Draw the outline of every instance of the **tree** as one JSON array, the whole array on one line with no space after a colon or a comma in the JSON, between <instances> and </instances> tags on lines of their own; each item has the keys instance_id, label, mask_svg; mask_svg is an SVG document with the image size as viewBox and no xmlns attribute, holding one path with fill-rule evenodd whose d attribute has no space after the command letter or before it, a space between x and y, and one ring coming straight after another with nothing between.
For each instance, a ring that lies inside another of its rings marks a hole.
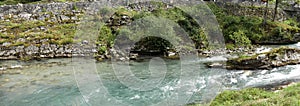
<instances>
[{"instance_id":1,"label":"tree","mask_svg":"<svg viewBox=\"0 0 300 106\"><path fill-rule=\"evenodd\" d=\"M276 0L275 3L275 8L274 12L273 21L277 20L276 19L277 11L278 5L280 1L278 0Z\"/></svg>"},{"instance_id":2,"label":"tree","mask_svg":"<svg viewBox=\"0 0 300 106\"><path fill-rule=\"evenodd\" d=\"M266 4L264 16L264 20L263 25L265 26L266 25L267 15L268 11L268 7L269 1L267 0L262 1L266 3Z\"/></svg>"}]
</instances>

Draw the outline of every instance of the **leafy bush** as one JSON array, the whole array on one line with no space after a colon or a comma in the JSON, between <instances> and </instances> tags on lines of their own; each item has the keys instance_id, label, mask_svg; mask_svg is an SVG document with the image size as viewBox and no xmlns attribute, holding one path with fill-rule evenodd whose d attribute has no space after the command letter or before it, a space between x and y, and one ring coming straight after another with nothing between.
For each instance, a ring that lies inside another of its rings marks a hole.
<instances>
[{"instance_id":1,"label":"leafy bush","mask_svg":"<svg viewBox=\"0 0 300 106\"><path fill-rule=\"evenodd\" d=\"M248 46L251 45L251 41L249 39L245 34L243 31L239 30L240 31L235 32L231 35L229 35L230 39L233 40L236 45L244 46Z\"/></svg>"},{"instance_id":2,"label":"leafy bush","mask_svg":"<svg viewBox=\"0 0 300 106\"><path fill-rule=\"evenodd\" d=\"M112 32L111 28L107 26L103 26L100 31L98 39L98 44L100 45L99 52L100 54L105 53L104 50L108 50L106 49L112 47L113 44L115 39L115 35L112 34Z\"/></svg>"},{"instance_id":3,"label":"leafy bush","mask_svg":"<svg viewBox=\"0 0 300 106\"><path fill-rule=\"evenodd\" d=\"M118 35L128 35L128 38L133 41L137 39L135 35L139 36L152 35L158 35L172 39L180 39L176 34L180 32L174 27L179 27L183 29L195 43L196 48L205 48L207 44L207 38L204 32L203 33L204 29L199 26L195 20L185 13L180 9L176 8L165 9L164 5L158 2L159 8L151 12L147 11L129 11L123 8L119 8L114 15L114 19L117 20L124 15L132 18L135 22L134 23L138 26L130 26L135 27L134 30L130 29L126 29L126 27L122 26L106 26L100 30L99 43L101 43L109 48L111 47L114 42L114 38ZM137 43L136 42L137 47L142 47L141 45L151 47L147 49L155 48L160 49L165 49L173 46L169 43L165 43L166 39L158 39L154 37L150 37L143 39ZM147 22L152 21L147 25L142 22L138 22L141 18L142 20L148 17L157 17L143 21ZM153 44L162 46L160 47L149 46ZM144 25L147 27L147 31L145 31L145 27L143 30ZM177 26L172 24L174 23L178 24ZM171 20L173 22L166 22Z\"/></svg>"}]
</instances>

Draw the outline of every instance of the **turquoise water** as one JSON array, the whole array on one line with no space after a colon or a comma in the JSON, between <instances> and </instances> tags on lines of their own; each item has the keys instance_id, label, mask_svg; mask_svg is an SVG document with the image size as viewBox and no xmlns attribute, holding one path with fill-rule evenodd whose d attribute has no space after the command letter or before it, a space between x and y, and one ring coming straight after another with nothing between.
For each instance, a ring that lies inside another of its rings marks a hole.
<instances>
[{"instance_id":1,"label":"turquoise water","mask_svg":"<svg viewBox=\"0 0 300 106\"><path fill-rule=\"evenodd\" d=\"M240 70L212 69L206 68L203 63L210 61L224 61L227 59L223 56L217 56L209 58L198 58L191 61L169 60L163 60L163 64L157 64L148 60L141 62L129 62L129 64L115 63L122 68L129 66L133 75L137 78L147 82L140 83L132 80L131 85L127 85L121 81L133 77L126 74L118 74L112 70L117 69L111 62L101 62L97 63L91 59L76 58L76 59L65 58L61 59L51 59L40 61L25 62L15 61L2 61L1 64L16 65L21 65L25 66L31 63L30 67L24 67L21 69L10 69L11 72L17 72L20 74L5 74L0 76L0 106L25 106L30 105L34 106L45 105L57 106L64 105L78 105L82 106L89 105L131 105L135 106L148 105L169 105L184 104L196 102L209 102L220 92L227 89L234 90L250 87L263 85L285 80L299 78L300 73L296 71L300 70L300 65L294 65L278 68L271 70L256 70L254 71ZM134 89L134 84L141 84ZM164 68L168 70L165 72L156 70L163 70ZM151 69L157 71L150 71ZM148 81L146 79L153 79Z\"/></svg>"}]
</instances>

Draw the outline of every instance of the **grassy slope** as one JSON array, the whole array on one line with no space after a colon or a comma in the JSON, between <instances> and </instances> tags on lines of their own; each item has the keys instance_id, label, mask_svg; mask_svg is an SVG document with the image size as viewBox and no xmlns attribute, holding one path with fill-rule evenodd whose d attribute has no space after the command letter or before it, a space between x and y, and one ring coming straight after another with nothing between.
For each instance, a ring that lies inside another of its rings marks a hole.
<instances>
[{"instance_id":1,"label":"grassy slope","mask_svg":"<svg viewBox=\"0 0 300 106\"><path fill-rule=\"evenodd\" d=\"M5 42L9 42L13 44L11 46L25 45L26 46L32 44L33 42L34 41L42 39L49 39L49 41L45 43L60 44L65 44L72 43L73 41L75 30L76 25L73 23L57 23L42 21L20 21L12 22L0 21L1 25L5 26L2 28L5 29L5 33L0 33L0 44ZM26 42L21 41L17 40L20 39L20 38L26 39Z\"/></svg>"},{"instance_id":2,"label":"grassy slope","mask_svg":"<svg viewBox=\"0 0 300 106\"><path fill-rule=\"evenodd\" d=\"M210 106L299 106L300 104L300 84L296 84L283 89L284 90L276 91L278 92L271 91L267 91L257 88L251 88L245 89L238 91L225 91L220 94L211 102ZM201 106L200 104L196 104L194 105L189 105L192 106Z\"/></svg>"},{"instance_id":3,"label":"grassy slope","mask_svg":"<svg viewBox=\"0 0 300 106\"><path fill-rule=\"evenodd\" d=\"M251 88L245 89L238 91L225 91L220 94L211 102L210 106L299 106L300 104L300 84L296 84L275 92L273 91L267 91L257 88ZM187 106L205 106L207 105L199 104L194 104L190 105Z\"/></svg>"}]
</instances>

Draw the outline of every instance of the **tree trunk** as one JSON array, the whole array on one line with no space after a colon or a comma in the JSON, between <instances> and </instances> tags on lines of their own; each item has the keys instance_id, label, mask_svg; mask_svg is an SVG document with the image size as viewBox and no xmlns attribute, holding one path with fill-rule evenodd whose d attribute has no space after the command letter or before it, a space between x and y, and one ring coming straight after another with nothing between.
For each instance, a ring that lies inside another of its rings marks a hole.
<instances>
[{"instance_id":1,"label":"tree trunk","mask_svg":"<svg viewBox=\"0 0 300 106\"><path fill-rule=\"evenodd\" d=\"M273 20L274 22L276 20L277 10L279 2L279 0L276 0L274 13Z\"/></svg>"},{"instance_id":2,"label":"tree trunk","mask_svg":"<svg viewBox=\"0 0 300 106\"><path fill-rule=\"evenodd\" d=\"M265 27L267 19L268 7L268 1L266 1L266 6L264 16L264 20L263 24Z\"/></svg>"}]
</instances>

